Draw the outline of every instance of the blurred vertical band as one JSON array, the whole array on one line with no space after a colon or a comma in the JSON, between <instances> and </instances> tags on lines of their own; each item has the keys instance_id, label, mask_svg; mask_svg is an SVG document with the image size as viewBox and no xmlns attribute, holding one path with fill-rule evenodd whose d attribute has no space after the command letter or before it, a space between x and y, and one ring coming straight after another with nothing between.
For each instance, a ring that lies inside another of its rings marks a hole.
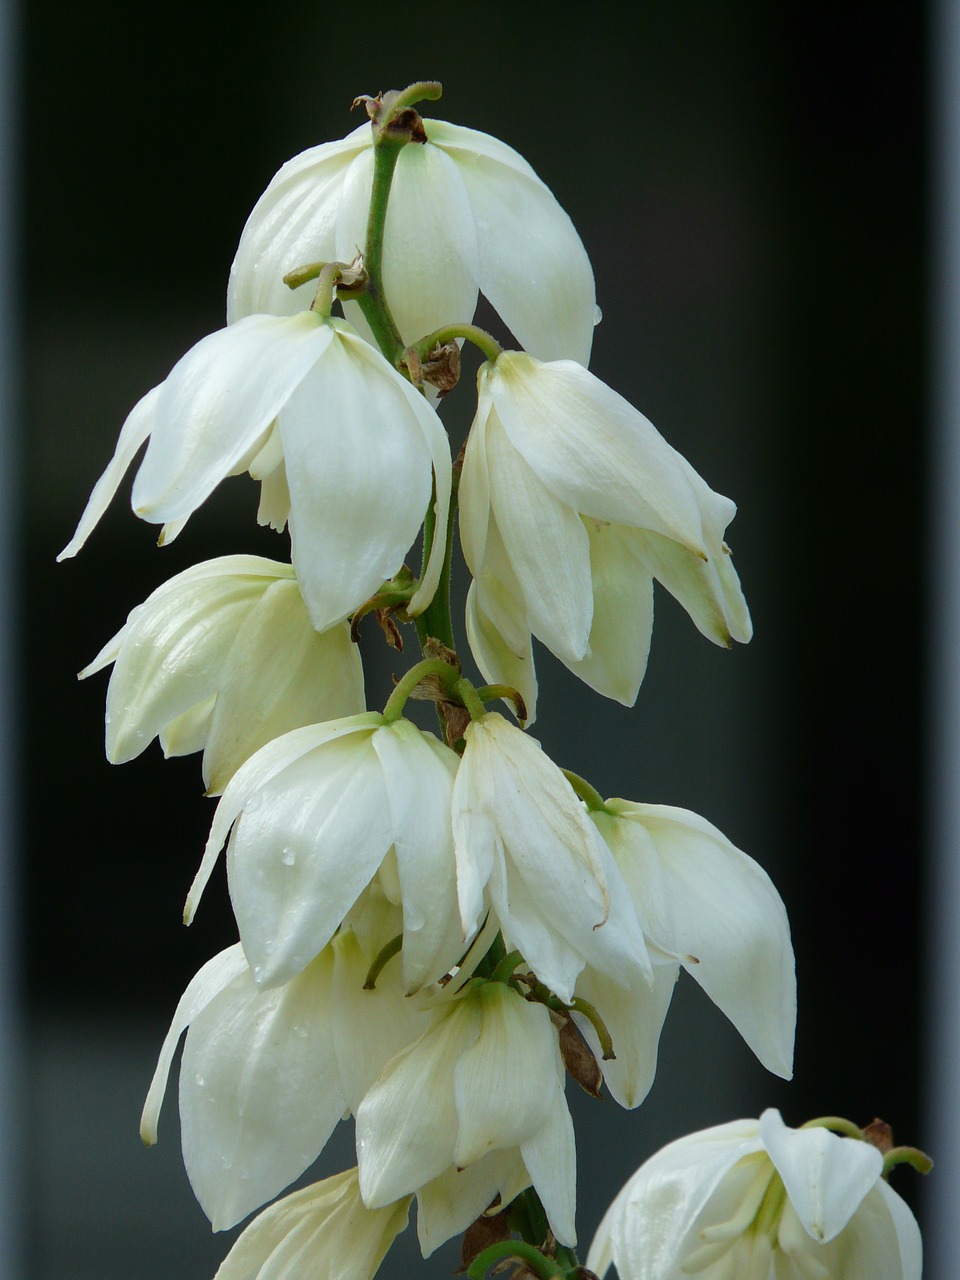
<instances>
[{"instance_id":1,"label":"blurred vertical band","mask_svg":"<svg viewBox=\"0 0 960 1280\"><path fill-rule=\"evenodd\" d=\"M927 1187L925 1274L934 1277L956 1274L956 1261L960 1254L960 1218L956 1213L960 1170L960 0L940 0L932 12L931 37L933 228L931 259L933 432L931 489L932 643L928 692L929 702L932 863L927 880L929 932L926 951L931 1034L928 1041L929 1084L924 1142L938 1164Z\"/></svg>"},{"instance_id":2,"label":"blurred vertical band","mask_svg":"<svg viewBox=\"0 0 960 1280\"><path fill-rule=\"evenodd\" d=\"M23 1148L20 1131L21 1034L19 996L20 938L16 866L19 825L17 744L19 739L14 689L16 685L18 591L16 569L20 552L21 479L19 436L16 426L19 405L18 286L14 238L16 234L19 181L16 99L18 77L16 0L0 0L0 460L0 742L0 1276L21 1280L21 1223Z\"/></svg>"}]
</instances>

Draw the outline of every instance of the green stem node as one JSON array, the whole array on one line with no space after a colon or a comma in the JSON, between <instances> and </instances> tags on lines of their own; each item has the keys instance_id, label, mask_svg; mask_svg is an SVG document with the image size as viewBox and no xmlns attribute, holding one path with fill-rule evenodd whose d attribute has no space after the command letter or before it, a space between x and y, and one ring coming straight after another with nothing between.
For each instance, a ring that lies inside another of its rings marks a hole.
<instances>
[{"instance_id":1,"label":"green stem node","mask_svg":"<svg viewBox=\"0 0 960 1280\"><path fill-rule=\"evenodd\" d=\"M325 319L330 317L335 294L335 289L343 271L343 264L335 261L324 265L319 273L317 289L310 309Z\"/></svg>"},{"instance_id":2,"label":"green stem node","mask_svg":"<svg viewBox=\"0 0 960 1280\"><path fill-rule=\"evenodd\" d=\"M490 975L489 981L505 983L511 978L518 965L523 962L523 957L521 952L514 950L500 960Z\"/></svg>"},{"instance_id":3,"label":"green stem node","mask_svg":"<svg viewBox=\"0 0 960 1280\"><path fill-rule=\"evenodd\" d=\"M457 690L460 680L458 671L449 664L438 659L427 659L418 663L407 672L398 682L384 707L383 718L388 725L401 718L405 704L412 692L421 681L430 676L439 676L446 688L453 692Z\"/></svg>"},{"instance_id":4,"label":"green stem node","mask_svg":"<svg viewBox=\"0 0 960 1280\"><path fill-rule=\"evenodd\" d=\"M489 362L494 362L502 353L502 347L491 334L475 325L464 323L458 323L445 326L424 337L412 345L420 359L424 360L436 349L461 338L474 344L483 352Z\"/></svg>"},{"instance_id":5,"label":"green stem node","mask_svg":"<svg viewBox=\"0 0 960 1280\"><path fill-rule=\"evenodd\" d=\"M380 974L388 962L402 950L403 935L401 934L393 938L383 947L374 960L369 969L363 985L363 990L374 990Z\"/></svg>"},{"instance_id":6,"label":"green stem node","mask_svg":"<svg viewBox=\"0 0 960 1280\"><path fill-rule=\"evenodd\" d=\"M503 1261L514 1258L524 1263L529 1271L545 1280L564 1275L565 1271L552 1259L547 1258L534 1246L525 1242L508 1240L495 1243L476 1257L468 1268L466 1273L470 1280L482 1280L490 1268Z\"/></svg>"},{"instance_id":7,"label":"green stem node","mask_svg":"<svg viewBox=\"0 0 960 1280\"><path fill-rule=\"evenodd\" d=\"M483 703L475 687L465 678L460 678L453 686L453 692L458 696L469 713L473 721L486 714Z\"/></svg>"},{"instance_id":8,"label":"green stem node","mask_svg":"<svg viewBox=\"0 0 960 1280\"><path fill-rule=\"evenodd\" d=\"M477 689L478 696L484 703L499 699L504 699L513 703L518 720L522 723L527 720L527 711L525 702L518 690L512 687L501 684L483 686Z\"/></svg>"}]
</instances>

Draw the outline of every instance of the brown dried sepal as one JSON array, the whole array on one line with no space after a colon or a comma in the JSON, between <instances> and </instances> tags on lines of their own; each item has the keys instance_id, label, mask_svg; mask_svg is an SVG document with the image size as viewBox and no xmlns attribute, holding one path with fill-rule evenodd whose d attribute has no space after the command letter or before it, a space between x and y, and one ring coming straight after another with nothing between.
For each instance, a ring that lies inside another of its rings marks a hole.
<instances>
[{"instance_id":1,"label":"brown dried sepal","mask_svg":"<svg viewBox=\"0 0 960 1280\"><path fill-rule=\"evenodd\" d=\"M599 1097L603 1078L601 1069L592 1051L572 1019L568 1018L560 1028L559 1041L562 1058L566 1069L583 1090L594 1097Z\"/></svg>"},{"instance_id":2,"label":"brown dried sepal","mask_svg":"<svg viewBox=\"0 0 960 1280\"><path fill-rule=\"evenodd\" d=\"M461 371L461 355L459 345L454 341L442 345L434 349L421 362L419 371L422 380L429 383L437 388L440 396L444 396L456 386L459 380Z\"/></svg>"},{"instance_id":3,"label":"brown dried sepal","mask_svg":"<svg viewBox=\"0 0 960 1280\"><path fill-rule=\"evenodd\" d=\"M875 1118L869 1124L863 1127L863 1134L866 1141L873 1145L885 1156L895 1145L891 1126L879 1118Z\"/></svg>"},{"instance_id":4,"label":"brown dried sepal","mask_svg":"<svg viewBox=\"0 0 960 1280\"><path fill-rule=\"evenodd\" d=\"M442 643L438 638L428 636L423 645L423 658L439 660L454 668L459 675L462 667L455 651Z\"/></svg>"},{"instance_id":5,"label":"brown dried sepal","mask_svg":"<svg viewBox=\"0 0 960 1280\"><path fill-rule=\"evenodd\" d=\"M509 1215L505 1211L492 1216L482 1215L465 1231L461 1249L461 1271L466 1271L476 1257L493 1245L509 1239L510 1229L507 1219Z\"/></svg>"},{"instance_id":6,"label":"brown dried sepal","mask_svg":"<svg viewBox=\"0 0 960 1280\"><path fill-rule=\"evenodd\" d=\"M385 637L388 646L402 653L404 648L402 635L393 615L393 607L383 607L375 610L375 617Z\"/></svg>"},{"instance_id":7,"label":"brown dried sepal","mask_svg":"<svg viewBox=\"0 0 960 1280\"><path fill-rule=\"evenodd\" d=\"M470 722L470 713L463 705L445 700L441 700L438 705L439 712L443 720L445 737L448 746L453 748L464 735L466 729Z\"/></svg>"}]
</instances>

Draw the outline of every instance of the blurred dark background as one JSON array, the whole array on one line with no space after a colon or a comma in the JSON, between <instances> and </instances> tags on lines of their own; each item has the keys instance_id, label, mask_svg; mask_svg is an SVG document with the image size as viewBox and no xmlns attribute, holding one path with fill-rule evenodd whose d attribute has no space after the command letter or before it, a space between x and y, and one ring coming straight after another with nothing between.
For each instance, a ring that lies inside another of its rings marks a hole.
<instances>
[{"instance_id":1,"label":"blurred dark background","mask_svg":"<svg viewBox=\"0 0 960 1280\"><path fill-rule=\"evenodd\" d=\"M581 1160L579 1224L584 1245L620 1182L659 1144L685 1131L778 1105L791 1124L825 1112L888 1119L902 1141L920 1140L920 908L924 843L921 699L924 643L925 306L925 6L917 3L639 3L625 20L609 4L367 9L314 4L32 2L21 9L20 290L23 448L21 723L28 744L22 822L28 1097L25 1113L28 1274L37 1280L212 1275L229 1241L212 1237L180 1167L173 1087L158 1150L144 1153L136 1136L140 1106L169 1017L186 981L207 957L236 938L221 875L190 932L178 920L212 815L195 758L163 763L158 747L118 770L102 759L103 675L77 686L75 675L154 586L200 558L244 550L284 558L287 540L255 528L256 489L246 477L225 483L173 546L161 552L122 494L77 561L54 566L129 409L197 339L223 324L225 279L246 214L273 173L290 154L353 129L352 97L431 76L446 86L436 115L498 135L522 152L572 215L594 264L602 318L591 368L638 406L740 512L729 536L754 615L756 641L732 654L713 649L661 591L649 674L633 711L600 702L540 649L542 703L536 732L550 752L608 793L700 811L769 869L788 906L797 951L800 1008L795 1082L768 1078L694 984L682 981L664 1038L657 1086L638 1113L575 1099ZM382 705L390 666L370 632L370 702ZM471 417L469 377L443 411L460 437ZM318 1167L325 1173L352 1162L347 1128ZM412 1234L384 1276L415 1273ZM897 1186L920 1209L915 1176L904 1171ZM448 1250L424 1274L449 1275L457 1258Z\"/></svg>"}]
</instances>

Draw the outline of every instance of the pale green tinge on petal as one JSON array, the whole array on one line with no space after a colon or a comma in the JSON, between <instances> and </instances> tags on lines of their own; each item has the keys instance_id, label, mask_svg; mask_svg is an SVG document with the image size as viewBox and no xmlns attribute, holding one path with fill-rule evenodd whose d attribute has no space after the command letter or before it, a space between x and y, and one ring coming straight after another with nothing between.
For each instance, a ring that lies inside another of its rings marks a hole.
<instances>
[{"instance_id":1,"label":"pale green tinge on petal","mask_svg":"<svg viewBox=\"0 0 960 1280\"><path fill-rule=\"evenodd\" d=\"M474 1045L463 1054L455 1068L455 1096L459 1125L453 1163L458 1167L468 1166L494 1150L521 1146L547 1125L556 1106L564 1108L562 1068L559 1063L557 1035L545 1006L527 1003L518 993L502 983L487 983L476 991L483 1017L481 1033Z\"/></svg>"},{"instance_id":2,"label":"pale green tinge on petal","mask_svg":"<svg viewBox=\"0 0 960 1280\"><path fill-rule=\"evenodd\" d=\"M498 1206L508 1205L530 1185L530 1177L517 1150L493 1151L466 1169L450 1168L418 1189L418 1237L422 1255L426 1259L444 1242L466 1230L499 1196Z\"/></svg>"},{"instance_id":3,"label":"pale green tinge on petal","mask_svg":"<svg viewBox=\"0 0 960 1280\"><path fill-rule=\"evenodd\" d=\"M496 412L514 448L523 456L543 484L561 501L583 515L620 524L651 529L700 552L704 535L698 495L688 476L688 465L640 412L599 379L571 360L542 363L521 352L504 352L492 366L483 366L480 376L488 378Z\"/></svg>"},{"instance_id":4,"label":"pale green tinge on petal","mask_svg":"<svg viewBox=\"0 0 960 1280\"><path fill-rule=\"evenodd\" d=\"M180 1113L184 1163L194 1192L216 1231L233 1226L292 1182L318 1156L346 1108L333 1046L333 956L327 951L293 981L269 991L259 991L246 969L192 1020L185 1044L180 1077Z\"/></svg>"},{"instance_id":5,"label":"pale green tinge on petal","mask_svg":"<svg viewBox=\"0 0 960 1280\"><path fill-rule=\"evenodd\" d=\"M407 1226L410 1197L376 1210L366 1209L359 1195L357 1169L350 1170L295 1192L266 1209L245 1229L216 1273L215 1280L292 1280L309 1276L311 1280L372 1280L396 1236Z\"/></svg>"},{"instance_id":6,"label":"pale green tinge on petal","mask_svg":"<svg viewBox=\"0 0 960 1280\"><path fill-rule=\"evenodd\" d=\"M119 436L113 457L96 483L70 543L57 556L58 561L75 556L96 526L112 500L121 481L137 452L147 439L154 427L159 397L163 384L150 391L141 399L126 418Z\"/></svg>"},{"instance_id":7,"label":"pale green tinge on petal","mask_svg":"<svg viewBox=\"0 0 960 1280\"><path fill-rule=\"evenodd\" d=\"M204 756L203 771L208 794L219 794L246 759L271 740L297 727L361 713L365 708L363 671L358 646L352 642L346 621L320 634L311 626L297 582L280 580L271 584L240 625L221 672L220 687Z\"/></svg>"},{"instance_id":8,"label":"pale green tinge on petal","mask_svg":"<svg viewBox=\"0 0 960 1280\"><path fill-rule=\"evenodd\" d=\"M521 1153L532 1182L542 1202L553 1233L562 1244L573 1247L577 1239L575 1220L576 1198L576 1155L573 1122L566 1104L553 1108L546 1126L521 1146Z\"/></svg>"},{"instance_id":9,"label":"pale green tinge on petal","mask_svg":"<svg viewBox=\"0 0 960 1280\"><path fill-rule=\"evenodd\" d=\"M471 209L458 166L441 149L428 145L404 147L398 159L390 192L389 211L384 231L383 286L394 319L405 343L414 343L444 325L470 322L476 309L479 271L478 248ZM365 245L373 165L372 151L359 156L345 179L336 236L338 258L349 262Z\"/></svg>"},{"instance_id":10,"label":"pale green tinge on petal","mask_svg":"<svg viewBox=\"0 0 960 1280\"><path fill-rule=\"evenodd\" d=\"M198 703L169 722L160 730L159 741L165 758L177 757L202 751L207 741L214 709L217 699L215 695Z\"/></svg>"},{"instance_id":11,"label":"pale green tinge on petal","mask_svg":"<svg viewBox=\"0 0 960 1280\"><path fill-rule=\"evenodd\" d=\"M326 742L289 763L250 794L234 826L227 852L228 885L241 939L257 983L268 986L285 982L303 969L332 937L352 905L373 876L393 842L393 834L382 769L366 728L362 723L353 732Z\"/></svg>"},{"instance_id":12,"label":"pale green tinge on petal","mask_svg":"<svg viewBox=\"0 0 960 1280\"><path fill-rule=\"evenodd\" d=\"M787 1193L805 1229L813 1239L822 1243L829 1242L847 1225L868 1193L878 1181L883 1169L883 1159L877 1148L866 1142L841 1137L821 1127L794 1130L785 1125L778 1111L771 1108L763 1113L760 1123L762 1140L785 1185Z\"/></svg>"},{"instance_id":13,"label":"pale green tinge on petal","mask_svg":"<svg viewBox=\"0 0 960 1280\"><path fill-rule=\"evenodd\" d=\"M650 941L678 959L735 1026L766 1068L787 1079L791 1076L796 1015L796 985L793 953L784 905L765 871L702 817L686 810L614 799L607 802L608 811L593 814L596 825L616 859Z\"/></svg>"},{"instance_id":14,"label":"pale green tinge on petal","mask_svg":"<svg viewBox=\"0 0 960 1280\"><path fill-rule=\"evenodd\" d=\"M474 576L478 575L485 560L488 523L491 519L490 504L490 483L486 452L486 425L492 405L487 378L478 378L478 401L475 415L466 442L458 491L460 538L467 567Z\"/></svg>"},{"instance_id":15,"label":"pale green tinge on petal","mask_svg":"<svg viewBox=\"0 0 960 1280\"><path fill-rule=\"evenodd\" d=\"M336 219L347 172L354 160L372 145L372 133L369 124L361 125L343 139L311 148L284 164L259 198L244 227L231 270L227 296L227 321L231 324L242 317L255 313L289 315L309 308L316 291L315 279L291 291L282 281L285 273L311 263L336 260Z\"/></svg>"},{"instance_id":16,"label":"pale green tinge on petal","mask_svg":"<svg viewBox=\"0 0 960 1280\"><path fill-rule=\"evenodd\" d=\"M680 967L672 962L653 962L653 986L635 981L626 990L610 977L587 965L576 981L576 995L586 1000L597 1009L612 1038L615 1058L602 1062L602 1050L596 1031L589 1019L576 1013L575 1021L601 1066L605 1083L614 1099L622 1106L632 1109L640 1105L651 1088L656 1072L659 1040Z\"/></svg>"},{"instance_id":17,"label":"pale green tinge on petal","mask_svg":"<svg viewBox=\"0 0 960 1280\"><path fill-rule=\"evenodd\" d=\"M376 1208L413 1191L441 1175L451 1165L459 1127L454 1086L455 1069L460 1058L475 1043L481 1031L482 1015L478 1002L468 996L440 1014L435 1024L413 1045L393 1058L384 1068L377 1082L361 1102L355 1118L361 1193L368 1207Z\"/></svg>"},{"instance_id":18,"label":"pale green tinge on petal","mask_svg":"<svg viewBox=\"0 0 960 1280\"><path fill-rule=\"evenodd\" d=\"M590 541L590 564L593 593L593 616L586 655L578 661L565 663L572 672L597 692L626 706L635 704L646 669L652 637L653 619L653 580L638 563L631 551L629 535L635 532L616 525L602 525L588 518L584 522Z\"/></svg>"},{"instance_id":19,"label":"pale green tinge on petal","mask_svg":"<svg viewBox=\"0 0 960 1280\"><path fill-rule=\"evenodd\" d=\"M156 1069L147 1094L140 1123L140 1136L147 1146L155 1145L158 1137L158 1121L168 1076L180 1037L196 1016L239 974L247 971L247 965L239 942L221 952L206 963L197 973L188 985L176 1008L168 1033L164 1040Z\"/></svg>"},{"instance_id":20,"label":"pale green tinge on petal","mask_svg":"<svg viewBox=\"0 0 960 1280\"><path fill-rule=\"evenodd\" d=\"M383 359L354 334L339 327L319 366L304 378L284 409L280 422L291 501L290 528L293 562L313 624L321 631L346 617L398 570L421 525L431 493L432 454L424 436L418 410L411 405L412 388Z\"/></svg>"},{"instance_id":21,"label":"pale green tinge on petal","mask_svg":"<svg viewBox=\"0 0 960 1280\"><path fill-rule=\"evenodd\" d=\"M487 460L490 472L490 501L505 550L520 586L532 630L561 660L576 662L586 653L592 618L593 602L590 584L589 539L576 509L559 499L541 480L509 440L495 412L486 421Z\"/></svg>"},{"instance_id":22,"label":"pale green tinge on petal","mask_svg":"<svg viewBox=\"0 0 960 1280\"><path fill-rule=\"evenodd\" d=\"M292 317L250 316L201 340L181 359L161 386L154 413L150 443L134 483L132 501L136 515L160 524L190 516L224 477L230 474L264 439L275 418L332 341L333 329L310 311Z\"/></svg>"}]
</instances>

